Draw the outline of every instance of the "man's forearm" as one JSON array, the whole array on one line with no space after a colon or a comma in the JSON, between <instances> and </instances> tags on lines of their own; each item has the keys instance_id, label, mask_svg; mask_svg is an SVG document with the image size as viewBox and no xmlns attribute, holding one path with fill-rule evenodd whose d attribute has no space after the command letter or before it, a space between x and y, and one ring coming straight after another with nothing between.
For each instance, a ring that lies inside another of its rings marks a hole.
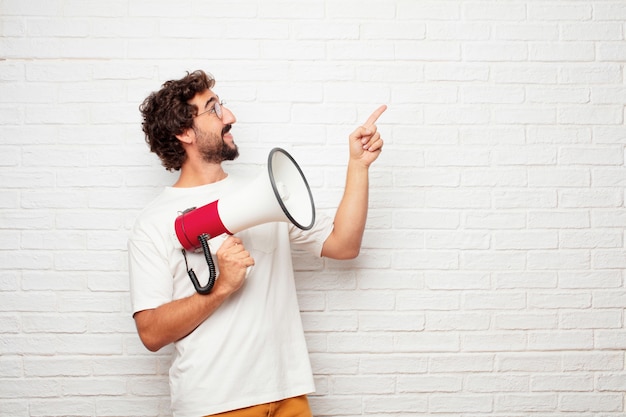
<instances>
[{"instance_id":1,"label":"man's forearm","mask_svg":"<svg viewBox=\"0 0 626 417\"><path fill-rule=\"evenodd\" d=\"M178 341L192 332L205 320L225 301L229 294L221 289L217 282L211 294L203 295L196 293L189 297L170 302L155 309L145 310L136 313L134 317L139 335L146 348L154 352L171 343Z\"/></svg>"},{"instance_id":2,"label":"man's forearm","mask_svg":"<svg viewBox=\"0 0 626 417\"><path fill-rule=\"evenodd\" d=\"M350 259L355 257L359 254L367 218L369 193L369 177L368 168L357 162L351 161L348 165L345 190L334 219L334 229L324 246L323 256L339 259Z\"/></svg>"}]
</instances>

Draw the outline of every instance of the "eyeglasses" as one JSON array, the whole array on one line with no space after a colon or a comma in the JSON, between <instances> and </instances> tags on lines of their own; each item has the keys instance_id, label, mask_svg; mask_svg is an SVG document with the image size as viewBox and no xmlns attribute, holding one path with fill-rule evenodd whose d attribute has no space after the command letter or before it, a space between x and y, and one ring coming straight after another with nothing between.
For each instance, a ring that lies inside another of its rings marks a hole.
<instances>
[{"instance_id":1,"label":"eyeglasses","mask_svg":"<svg viewBox=\"0 0 626 417\"><path fill-rule=\"evenodd\" d=\"M210 108L200 113L193 117L198 117L206 113L213 113L221 120L223 115L222 110L222 106L226 103L222 100L216 100Z\"/></svg>"}]
</instances>

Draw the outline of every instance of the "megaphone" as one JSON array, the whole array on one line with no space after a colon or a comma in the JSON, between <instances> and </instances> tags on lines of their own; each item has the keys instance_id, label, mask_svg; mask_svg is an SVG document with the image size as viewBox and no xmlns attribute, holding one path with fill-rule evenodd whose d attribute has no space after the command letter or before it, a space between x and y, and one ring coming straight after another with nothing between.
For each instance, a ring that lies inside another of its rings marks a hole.
<instances>
[{"instance_id":1,"label":"megaphone","mask_svg":"<svg viewBox=\"0 0 626 417\"><path fill-rule=\"evenodd\" d=\"M200 236L216 237L225 233L231 235L253 226L271 222L290 222L302 230L310 230L315 223L315 211L313 199L308 183L302 171L292 156L285 149L275 148L270 151L267 161L267 172L262 174L241 189L201 207L187 210L175 219L175 229L178 240L184 249L195 250L203 245Z\"/></svg>"}]
</instances>

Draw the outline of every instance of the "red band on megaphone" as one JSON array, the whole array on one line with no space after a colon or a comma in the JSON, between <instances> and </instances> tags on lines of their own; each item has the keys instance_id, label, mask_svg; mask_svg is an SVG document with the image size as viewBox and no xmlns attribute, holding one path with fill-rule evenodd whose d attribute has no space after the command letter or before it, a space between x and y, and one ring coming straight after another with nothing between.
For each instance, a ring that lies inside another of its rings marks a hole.
<instances>
[{"instance_id":1,"label":"red band on megaphone","mask_svg":"<svg viewBox=\"0 0 626 417\"><path fill-rule=\"evenodd\" d=\"M219 200L213 202L201 207L187 211L176 218L175 225L176 235L181 245L187 250L193 250L201 247L198 237L202 234L208 234L210 238L218 236L225 233L232 234L224 225L220 219L217 207Z\"/></svg>"}]
</instances>

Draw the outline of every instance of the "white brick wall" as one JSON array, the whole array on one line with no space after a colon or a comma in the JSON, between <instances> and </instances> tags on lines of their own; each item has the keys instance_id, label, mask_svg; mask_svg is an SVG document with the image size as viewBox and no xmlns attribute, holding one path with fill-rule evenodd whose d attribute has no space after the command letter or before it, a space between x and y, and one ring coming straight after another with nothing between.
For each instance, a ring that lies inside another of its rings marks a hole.
<instances>
[{"instance_id":1,"label":"white brick wall","mask_svg":"<svg viewBox=\"0 0 626 417\"><path fill-rule=\"evenodd\" d=\"M626 412L625 202L626 0L521 0L261 1L0 0L0 416L170 416L167 379L170 348L153 355L139 343L130 314L125 246L127 234L139 209L176 176L165 172L143 143L137 106L164 81L201 67L217 76L217 90L240 120L234 132L242 150L241 165L255 170L273 145L287 147L301 164L312 186L317 205L324 211L336 207L342 188L349 132L381 102L390 105L378 124L386 140L385 150L372 169L371 212L361 257L351 262L319 261L300 253L294 255L301 305L318 391L310 400L316 416L537 416L623 417Z\"/></svg>"}]
</instances>

